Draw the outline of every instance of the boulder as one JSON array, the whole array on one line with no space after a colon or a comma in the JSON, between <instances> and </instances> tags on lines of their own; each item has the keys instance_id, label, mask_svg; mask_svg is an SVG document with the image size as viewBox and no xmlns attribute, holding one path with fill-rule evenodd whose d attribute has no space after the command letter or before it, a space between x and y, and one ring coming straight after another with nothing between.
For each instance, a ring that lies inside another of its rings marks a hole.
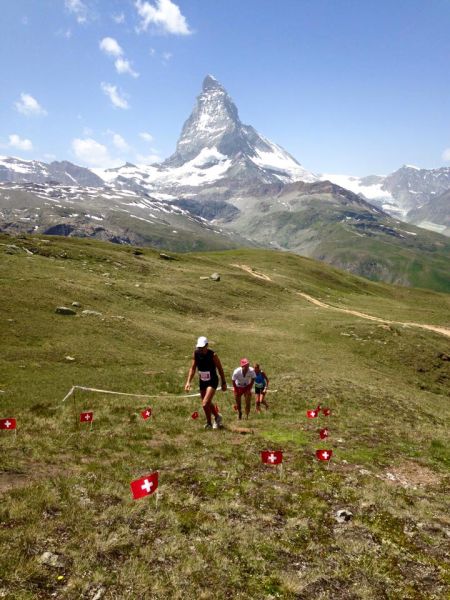
<instances>
[{"instance_id":1,"label":"boulder","mask_svg":"<svg viewBox=\"0 0 450 600\"><path fill-rule=\"evenodd\" d=\"M212 274L211 274L209 278L214 281L220 281L220 274L218 273L214 273Z\"/></svg>"}]
</instances>

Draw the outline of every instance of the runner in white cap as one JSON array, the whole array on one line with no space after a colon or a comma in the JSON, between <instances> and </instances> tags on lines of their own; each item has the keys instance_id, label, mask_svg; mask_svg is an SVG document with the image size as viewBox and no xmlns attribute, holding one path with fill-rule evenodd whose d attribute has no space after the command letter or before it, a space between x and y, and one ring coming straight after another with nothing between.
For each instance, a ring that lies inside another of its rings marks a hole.
<instances>
[{"instance_id":1,"label":"runner in white cap","mask_svg":"<svg viewBox=\"0 0 450 600\"><path fill-rule=\"evenodd\" d=\"M205 413L206 419L205 429L214 429L222 427L222 417L219 413L216 406L211 403L218 386L218 378L217 371L219 372L222 391L226 391L227 387L224 371L219 358L215 352L208 348L208 340L205 336L200 336L197 341L196 348L194 352L185 387L185 391L191 390L191 382L197 369L199 373L199 383L203 409ZM212 423L212 416L216 417L213 425Z\"/></svg>"}]
</instances>

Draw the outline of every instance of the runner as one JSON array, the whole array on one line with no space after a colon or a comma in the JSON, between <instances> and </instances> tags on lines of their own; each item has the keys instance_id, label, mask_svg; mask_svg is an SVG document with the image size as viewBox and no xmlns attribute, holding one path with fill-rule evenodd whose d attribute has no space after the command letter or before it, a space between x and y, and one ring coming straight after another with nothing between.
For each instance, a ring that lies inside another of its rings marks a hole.
<instances>
[{"instance_id":1,"label":"runner","mask_svg":"<svg viewBox=\"0 0 450 600\"><path fill-rule=\"evenodd\" d=\"M211 403L218 386L218 378L217 371L219 372L222 391L226 391L227 386L223 369L219 358L215 352L208 348L208 340L205 336L200 336L197 341L196 348L194 352L185 387L187 393L191 388L191 382L197 369L199 373L199 383L203 409L205 413L206 419L205 429L215 429L223 427L222 422L222 417L218 411L216 406ZM212 416L216 417L212 425Z\"/></svg>"},{"instance_id":2,"label":"runner","mask_svg":"<svg viewBox=\"0 0 450 600\"><path fill-rule=\"evenodd\" d=\"M249 366L249 362L247 358L242 358L240 361L240 367L236 368L233 373L232 378L235 398L238 410L238 418L242 420L242 412L241 401L242 395L244 395L245 401L245 409L247 420L250 412L252 392L253 383L256 377L254 369Z\"/></svg>"},{"instance_id":3,"label":"runner","mask_svg":"<svg viewBox=\"0 0 450 600\"><path fill-rule=\"evenodd\" d=\"M261 404L263 404L267 410L269 407L265 399L265 397L269 384L269 380L265 372L260 369L260 365L256 362L254 365L255 376L256 374L255 383L256 409L256 412L261 412Z\"/></svg>"}]
</instances>

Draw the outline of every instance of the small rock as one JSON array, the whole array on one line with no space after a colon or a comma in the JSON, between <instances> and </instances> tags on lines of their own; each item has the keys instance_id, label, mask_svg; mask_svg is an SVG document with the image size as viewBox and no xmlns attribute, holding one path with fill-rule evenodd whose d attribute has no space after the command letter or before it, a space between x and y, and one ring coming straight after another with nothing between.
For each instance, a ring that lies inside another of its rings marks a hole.
<instances>
[{"instance_id":1,"label":"small rock","mask_svg":"<svg viewBox=\"0 0 450 600\"><path fill-rule=\"evenodd\" d=\"M97 311L91 310L83 310L81 313L82 316L102 316L102 313Z\"/></svg>"},{"instance_id":2,"label":"small rock","mask_svg":"<svg viewBox=\"0 0 450 600\"><path fill-rule=\"evenodd\" d=\"M352 512L346 509L341 509L335 512L334 519L339 523L344 523L351 520L353 516Z\"/></svg>"},{"instance_id":3,"label":"small rock","mask_svg":"<svg viewBox=\"0 0 450 600\"><path fill-rule=\"evenodd\" d=\"M159 256L161 259L168 260L176 260L175 258L164 253L160 253Z\"/></svg>"},{"instance_id":4,"label":"small rock","mask_svg":"<svg viewBox=\"0 0 450 600\"><path fill-rule=\"evenodd\" d=\"M210 275L210 279L214 281L220 281L220 274L218 273L214 273Z\"/></svg>"},{"instance_id":5,"label":"small rock","mask_svg":"<svg viewBox=\"0 0 450 600\"><path fill-rule=\"evenodd\" d=\"M100 586L95 592L95 593L91 598L91 600L99 600L104 596L106 592L106 588L102 586Z\"/></svg>"},{"instance_id":6,"label":"small rock","mask_svg":"<svg viewBox=\"0 0 450 600\"><path fill-rule=\"evenodd\" d=\"M135 256L139 256L144 254L143 251L137 248L136 247L133 251L133 253Z\"/></svg>"},{"instance_id":7,"label":"small rock","mask_svg":"<svg viewBox=\"0 0 450 600\"><path fill-rule=\"evenodd\" d=\"M73 303L72 301L72 306L75 307L81 307L81 303L76 301L74 301Z\"/></svg>"},{"instance_id":8,"label":"small rock","mask_svg":"<svg viewBox=\"0 0 450 600\"><path fill-rule=\"evenodd\" d=\"M63 568L64 564L61 559L59 555L53 553L48 551L46 551L40 556L39 561L43 564L53 567L58 568Z\"/></svg>"},{"instance_id":9,"label":"small rock","mask_svg":"<svg viewBox=\"0 0 450 600\"><path fill-rule=\"evenodd\" d=\"M56 307L55 312L55 313L65 315L75 315L77 314L75 310L71 308L63 306Z\"/></svg>"},{"instance_id":10,"label":"small rock","mask_svg":"<svg viewBox=\"0 0 450 600\"><path fill-rule=\"evenodd\" d=\"M74 362L76 359L73 357L69 356L65 356L65 360L68 362Z\"/></svg>"}]
</instances>

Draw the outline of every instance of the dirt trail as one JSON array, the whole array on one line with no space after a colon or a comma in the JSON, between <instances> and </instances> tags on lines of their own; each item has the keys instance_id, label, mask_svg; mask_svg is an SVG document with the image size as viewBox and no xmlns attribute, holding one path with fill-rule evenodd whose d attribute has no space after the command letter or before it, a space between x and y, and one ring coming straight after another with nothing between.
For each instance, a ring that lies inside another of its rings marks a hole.
<instances>
[{"instance_id":1,"label":"dirt trail","mask_svg":"<svg viewBox=\"0 0 450 600\"><path fill-rule=\"evenodd\" d=\"M249 273L253 276L267 281L272 281L271 278L264 274L260 272L256 271L251 267L247 265L241 264L231 264L231 266L239 268Z\"/></svg>"},{"instance_id":2,"label":"dirt trail","mask_svg":"<svg viewBox=\"0 0 450 600\"><path fill-rule=\"evenodd\" d=\"M412 322L400 322L381 318L357 311L338 307L327 304L303 292L294 292L298 295L315 305L325 309L330 309L349 314L368 320L378 322L384 324L391 324L395 325L416 327L438 333L447 337L450 337L450 328ZM240 268L255 277L269 281L273 281L268 276L260 272L255 271L247 265L243 265L233 264L232 266Z\"/></svg>"}]
</instances>

